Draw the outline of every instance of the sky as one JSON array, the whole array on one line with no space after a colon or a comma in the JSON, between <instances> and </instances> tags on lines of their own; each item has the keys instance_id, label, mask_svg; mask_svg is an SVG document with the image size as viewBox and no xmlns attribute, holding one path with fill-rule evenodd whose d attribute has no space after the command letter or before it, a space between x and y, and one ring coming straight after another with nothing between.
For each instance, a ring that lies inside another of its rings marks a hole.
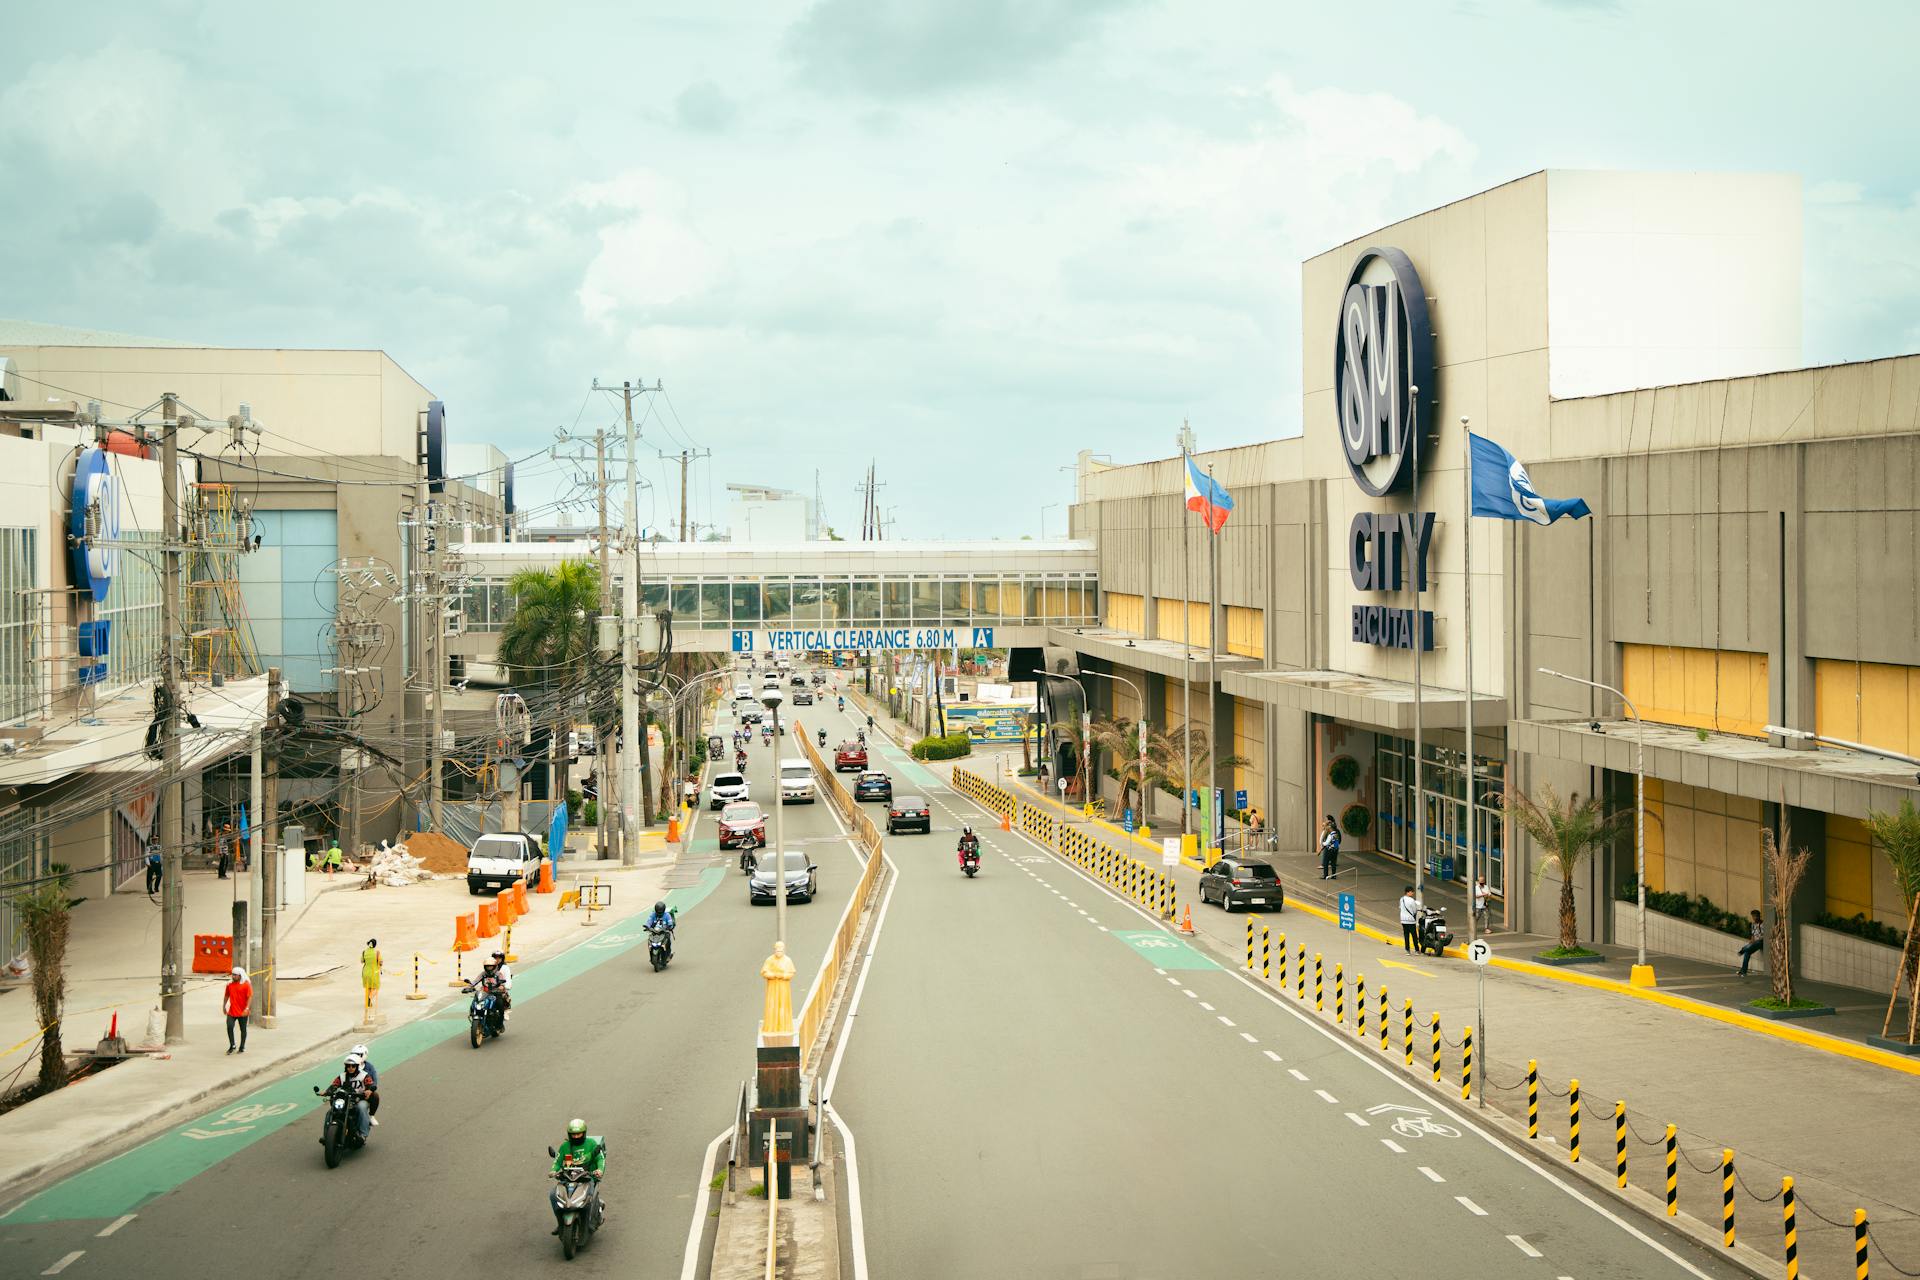
<instances>
[{"instance_id":1,"label":"sky","mask_svg":"<svg viewBox=\"0 0 1920 1280\"><path fill-rule=\"evenodd\" d=\"M1920 8L1908 3L1696 3L1689 0L1466 0L1357 6L1199 0L707 0L694 4L51 3L8 5L8 74L0 82L0 315L224 345L380 347L446 402L455 440L491 442L517 458L618 419L618 398L592 392L592 381L661 383L642 408L643 524L677 515L677 471L655 455L697 449L688 499L695 522L723 521L727 482L820 489L828 522L857 536L860 480L872 461L891 537L1061 537L1080 448L1128 461L1171 455L1183 419L1206 449L1299 433L1299 262L1367 230L1543 168L1785 171L1801 175L1805 200L1805 356L1810 365L1920 351L1920 148L1912 145ZM535 459L520 469L521 507L538 509L564 488L563 467Z\"/></svg>"}]
</instances>

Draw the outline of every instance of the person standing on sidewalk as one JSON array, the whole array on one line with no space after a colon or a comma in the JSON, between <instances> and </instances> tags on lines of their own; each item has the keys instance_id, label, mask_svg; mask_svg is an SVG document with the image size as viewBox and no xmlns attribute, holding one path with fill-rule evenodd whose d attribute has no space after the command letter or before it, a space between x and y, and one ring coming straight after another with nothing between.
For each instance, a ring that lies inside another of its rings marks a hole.
<instances>
[{"instance_id":1,"label":"person standing on sidewalk","mask_svg":"<svg viewBox=\"0 0 1920 1280\"><path fill-rule=\"evenodd\" d=\"M1749 941L1739 950L1740 964L1737 975L1744 977L1749 975L1749 966L1753 954L1764 948L1764 929L1762 913L1757 909L1750 911L1749 932Z\"/></svg>"},{"instance_id":2,"label":"person standing on sidewalk","mask_svg":"<svg viewBox=\"0 0 1920 1280\"><path fill-rule=\"evenodd\" d=\"M219 829L214 838L216 855L217 879L227 880L231 867L232 851L231 828L229 824Z\"/></svg>"},{"instance_id":3,"label":"person standing on sidewalk","mask_svg":"<svg viewBox=\"0 0 1920 1280\"><path fill-rule=\"evenodd\" d=\"M372 1008L381 983L382 958L375 938L369 938L362 954L362 979L365 1004L367 1008Z\"/></svg>"},{"instance_id":4,"label":"person standing on sidewalk","mask_svg":"<svg viewBox=\"0 0 1920 1280\"><path fill-rule=\"evenodd\" d=\"M236 967L231 970L229 983L224 987L223 1002L229 1055L236 1053L245 1053L252 989L244 969ZM235 1043L236 1026L238 1030L238 1048Z\"/></svg>"},{"instance_id":5,"label":"person standing on sidewalk","mask_svg":"<svg viewBox=\"0 0 1920 1280\"><path fill-rule=\"evenodd\" d=\"M1340 850L1341 838L1333 815L1329 814L1325 816L1319 843L1321 866L1321 880L1331 879L1337 875L1337 863Z\"/></svg>"},{"instance_id":6,"label":"person standing on sidewalk","mask_svg":"<svg viewBox=\"0 0 1920 1280\"><path fill-rule=\"evenodd\" d=\"M1471 901L1473 917L1476 934L1483 934L1487 932L1489 899L1490 892L1485 876L1479 875L1473 888Z\"/></svg>"},{"instance_id":7,"label":"person standing on sidewalk","mask_svg":"<svg viewBox=\"0 0 1920 1280\"><path fill-rule=\"evenodd\" d=\"M1415 895L1413 886L1407 885L1399 902L1399 919L1403 935L1403 942L1406 952L1412 955L1416 950L1416 935L1420 905Z\"/></svg>"},{"instance_id":8,"label":"person standing on sidewalk","mask_svg":"<svg viewBox=\"0 0 1920 1280\"><path fill-rule=\"evenodd\" d=\"M150 840L147 846L146 861L146 892L150 897L160 891L163 867L161 848L158 840Z\"/></svg>"}]
</instances>

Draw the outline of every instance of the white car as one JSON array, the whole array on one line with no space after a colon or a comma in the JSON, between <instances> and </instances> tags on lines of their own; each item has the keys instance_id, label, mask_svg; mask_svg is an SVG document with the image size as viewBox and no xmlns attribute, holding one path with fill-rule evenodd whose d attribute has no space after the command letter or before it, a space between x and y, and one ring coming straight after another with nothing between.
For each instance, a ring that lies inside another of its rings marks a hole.
<instances>
[{"instance_id":1,"label":"white car","mask_svg":"<svg viewBox=\"0 0 1920 1280\"><path fill-rule=\"evenodd\" d=\"M533 881L537 879L542 853L539 840L535 836L522 832L482 834L470 850L466 877L470 895L480 895L483 891L504 889L521 880Z\"/></svg>"},{"instance_id":2,"label":"white car","mask_svg":"<svg viewBox=\"0 0 1920 1280\"><path fill-rule=\"evenodd\" d=\"M813 802L816 798L811 765L803 758L787 758L780 761L779 770L782 803Z\"/></svg>"},{"instance_id":3,"label":"white car","mask_svg":"<svg viewBox=\"0 0 1920 1280\"><path fill-rule=\"evenodd\" d=\"M740 683L734 687L733 693L733 697L736 701L742 699L750 699L754 696L750 685L746 683Z\"/></svg>"},{"instance_id":4,"label":"white car","mask_svg":"<svg viewBox=\"0 0 1920 1280\"><path fill-rule=\"evenodd\" d=\"M724 772L715 775L711 784L709 796L710 809L718 810L728 804L750 800L750 789L747 777L737 772Z\"/></svg>"}]
</instances>

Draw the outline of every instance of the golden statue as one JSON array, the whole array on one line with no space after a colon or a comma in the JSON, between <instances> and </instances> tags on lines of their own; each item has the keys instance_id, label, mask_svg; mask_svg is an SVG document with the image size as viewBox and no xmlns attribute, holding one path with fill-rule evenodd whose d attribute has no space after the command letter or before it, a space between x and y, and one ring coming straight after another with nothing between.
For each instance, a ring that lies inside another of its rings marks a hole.
<instances>
[{"instance_id":1,"label":"golden statue","mask_svg":"<svg viewBox=\"0 0 1920 1280\"><path fill-rule=\"evenodd\" d=\"M759 975L767 981L761 1033L767 1036L791 1035L794 1031L791 985L796 972L795 963L786 955L784 942L776 942L772 953L763 964Z\"/></svg>"}]
</instances>

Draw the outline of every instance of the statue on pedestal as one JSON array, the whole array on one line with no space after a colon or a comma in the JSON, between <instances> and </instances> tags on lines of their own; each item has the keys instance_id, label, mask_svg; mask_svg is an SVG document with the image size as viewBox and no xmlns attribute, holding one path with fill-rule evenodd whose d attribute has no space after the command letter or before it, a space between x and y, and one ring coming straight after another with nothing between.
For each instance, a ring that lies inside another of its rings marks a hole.
<instances>
[{"instance_id":1,"label":"statue on pedestal","mask_svg":"<svg viewBox=\"0 0 1920 1280\"><path fill-rule=\"evenodd\" d=\"M776 942L772 953L762 965L760 975L766 982L765 998L761 1031L764 1036L791 1035L794 1031L791 985L796 972L795 963L786 955L784 942Z\"/></svg>"}]
</instances>

